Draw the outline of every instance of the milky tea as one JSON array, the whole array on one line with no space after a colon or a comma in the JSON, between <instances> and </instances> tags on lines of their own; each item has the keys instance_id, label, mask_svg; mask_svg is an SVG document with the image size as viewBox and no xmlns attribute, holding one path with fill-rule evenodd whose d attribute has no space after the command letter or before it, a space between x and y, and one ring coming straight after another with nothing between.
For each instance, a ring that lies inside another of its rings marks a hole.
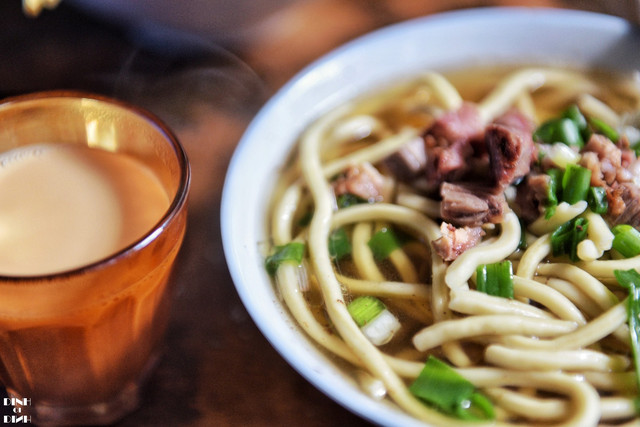
<instances>
[{"instance_id":1,"label":"milky tea","mask_svg":"<svg viewBox=\"0 0 640 427\"><path fill-rule=\"evenodd\" d=\"M186 219L185 199L188 186L188 168L184 154L169 132L153 123L151 117L130 108L100 100L64 96L23 100L8 106L0 105L0 288L0 380L11 396L30 403L19 408L20 414L28 414L34 422L88 424L113 422L138 405L140 384L157 357L158 345L166 328L170 296L170 273L184 235Z\"/></svg>"}]
</instances>

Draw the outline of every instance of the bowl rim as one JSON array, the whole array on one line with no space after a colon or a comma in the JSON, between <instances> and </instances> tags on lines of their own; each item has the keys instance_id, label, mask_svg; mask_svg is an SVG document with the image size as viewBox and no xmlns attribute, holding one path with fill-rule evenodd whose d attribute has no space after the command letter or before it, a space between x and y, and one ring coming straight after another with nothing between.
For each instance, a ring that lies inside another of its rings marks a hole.
<instances>
[{"instance_id":1,"label":"bowl rim","mask_svg":"<svg viewBox=\"0 0 640 427\"><path fill-rule=\"evenodd\" d=\"M486 29L488 33L478 43L484 43L498 36L495 23L504 24L518 35L516 43L523 43L522 49L544 43L550 46L550 38L562 33L573 36L559 42L565 55L571 53L571 62L589 66L594 63L593 53L578 45L574 50L570 44L589 34L588 41L598 47L607 57L598 57L596 63L611 61L626 69L640 69L640 56L628 56L634 43L640 42L640 33L635 26L622 18L581 10L521 7L488 7L442 12L397 23L360 36L322 56L300 71L271 97L251 122L239 142L229 164L222 193L220 223L224 251L231 276L242 302L261 332L284 359L300 374L322 392L347 409L367 420L380 425L424 426L425 424L389 405L381 405L355 388L355 383L336 374L338 369L296 324L278 299L273 286L263 267L259 246L266 237L266 218L259 218L267 205L273 182L269 183L268 178L273 177L292 148L298 135L315 119L340 103L369 90L386 77L396 79L410 75L424 63L434 62L436 70L469 63L469 58L440 62L424 57L407 70L400 70L401 64L380 60L376 62L383 70L374 70L375 76L352 82L354 76L364 66L354 63L373 51L391 53L394 60L413 51L405 45L396 45L400 41L410 40L414 47L418 36L445 30L457 41L454 31ZM492 52L500 62L509 62L513 48L501 56L501 52ZM254 168L265 158L267 165L250 171L255 180L246 177L248 166ZM301 97L308 96L305 102L311 106L308 111L301 111ZM542 26L546 30L541 38L529 40ZM273 129L283 122L291 125L289 130ZM560 58L546 58L546 63L555 64ZM540 62L540 52L535 52L533 62ZM291 339L297 340L301 345L291 346ZM344 88L339 93L328 91L340 87ZM522 52L517 56L522 64ZM393 44L400 47L393 52Z\"/></svg>"}]
</instances>

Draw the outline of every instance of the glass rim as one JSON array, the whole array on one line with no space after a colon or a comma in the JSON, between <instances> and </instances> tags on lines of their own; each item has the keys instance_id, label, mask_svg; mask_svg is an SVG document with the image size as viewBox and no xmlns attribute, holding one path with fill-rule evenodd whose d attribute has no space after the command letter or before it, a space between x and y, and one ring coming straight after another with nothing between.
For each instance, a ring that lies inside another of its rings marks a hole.
<instances>
[{"instance_id":1,"label":"glass rim","mask_svg":"<svg viewBox=\"0 0 640 427\"><path fill-rule=\"evenodd\" d=\"M183 209L187 201L191 178L190 164L185 150L172 130L156 115L144 108L116 98L80 90L50 90L12 96L0 99L0 110L10 105L32 101L45 100L58 98L79 100L86 99L108 104L121 109L127 110L149 122L164 138L170 145L175 155L180 172L180 177L175 194L171 197L171 202L164 214L146 233L121 249L95 261L76 267L44 274L28 275L12 275L0 274L0 282L4 285L30 285L88 273L105 267L130 254L141 251L158 237L174 220Z\"/></svg>"}]
</instances>

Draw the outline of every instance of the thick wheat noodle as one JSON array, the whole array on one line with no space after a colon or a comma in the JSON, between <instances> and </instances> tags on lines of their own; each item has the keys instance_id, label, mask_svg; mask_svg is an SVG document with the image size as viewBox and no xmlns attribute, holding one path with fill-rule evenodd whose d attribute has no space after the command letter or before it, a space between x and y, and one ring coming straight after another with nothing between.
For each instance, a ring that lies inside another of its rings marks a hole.
<instances>
[{"instance_id":1,"label":"thick wheat noodle","mask_svg":"<svg viewBox=\"0 0 640 427\"><path fill-rule=\"evenodd\" d=\"M473 368L458 368L458 372L477 386L482 388L514 386L521 387L529 387L533 385L538 388L552 392L564 394L571 398L571 418L564 420L561 425L578 427L595 426L599 417L599 397L597 391L587 383L569 375L555 372L523 372L507 370L496 368Z\"/></svg>"},{"instance_id":2,"label":"thick wheat noodle","mask_svg":"<svg viewBox=\"0 0 640 427\"><path fill-rule=\"evenodd\" d=\"M561 293L566 297L584 313L590 317L595 317L602 312L601 308L580 289L572 282L554 277L536 276L534 280L538 281Z\"/></svg>"},{"instance_id":3,"label":"thick wheat noodle","mask_svg":"<svg viewBox=\"0 0 640 427\"><path fill-rule=\"evenodd\" d=\"M437 218L440 214L440 202L412 193L399 191L399 192L396 198L396 204L407 207L423 213L432 218Z\"/></svg>"},{"instance_id":4,"label":"thick wheat noodle","mask_svg":"<svg viewBox=\"0 0 640 427\"><path fill-rule=\"evenodd\" d=\"M335 335L327 333L326 328L319 324L309 309L303 295L299 290L298 275L297 270L299 267L289 264L285 264L277 269L277 283L281 294L286 304L294 317L297 321L314 340L325 348L342 358L357 365L360 364L358 360L349 349L345 346L343 341Z\"/></svg>"},{"instance_id":5,"label":"thick wheat noodle","mask_svg":"<svg viewBox=\"0 0 640 427\"><path fill-rule=\"evenodd\" d=\"M581 326L569 333L547 340L532 339L520 336L505 337L504 342L512 346L517 346L522 348L551 350L554 349L575 349L589 346L621 328L624 329L621 333L622 337L627 339L623 342L628 342L628 330L624 330L626 328L626 320L627 316L625 304L619 303L586 324Z\"/></svg>"},{"instance_id":6,"label":"thick wheat noodle","mask_svg":"<svg viewBox=\"0 0 640 427\"><path fill-rule=\"evenodd\" d=\"M353 222L366 221L385 220L411 229L429 241L433 241L440 237L440 231L435 222L420 213L405 207L381 203L369 205L356 205L336 211L332 219L332 227L337 228ZM446 343L445 351L456 366L467 366L471 363L469 358L458 344ZM438 287L438 283L442 283L445 267L440 258L434 254L433 266L432 289ZM446 315L438 315L439 311L445 310L448 303L448 297L443 295L439 298L447 298L444 304L437 301L438 290L434 290L434 300L431 305L438 308L433 308L435 320L450 317ZM439 282L438 277L442 277Z\"/></svg>"},{"instance_id":7,"label":"thick wheat noodle","mask_svg":"<svg viewBox=\"0 0 640 427\"><path fill-rule=\"evenodd\" d=\"M482 119L486 122L490 121L501 114L512 105L517 98L523 93L532 91L544 85L549 85L558 86L558 91L562 85L562 90L570 91L574 88L579 88L574 92L578 93L582 90L585 79L580 75L571 71L544 69L530 68L515 72L500 82L493 91L480 102L478 106Z\"/></svg>"},{"instance_id":8,"label":"thick wheat noodle","mask_svg":"<svg viewBox=\"0 0 640 427\"><path fill-rule=\"evenodd\" d=\"M616 128L620 123L620 116L607 105L590 94L581 94L577 100L577 104L584 113L591 116L597 117L602 120L610 126Z\"/></svg>"},{"instance_id":9,"label":"thick wheat noodle","mask_svg":"<svg viewBox=\"0 0 640 427\"><path fill-rule=\"evenodd\" d=\"M494 401L498 403L500 407L511 413L519 415L531 420L548 422L555 421L565 418L570 414L571 408L566 400L554 398L541 398L528 395L504 388L498 387L491 387L484 389L484 393Z\"/></svg>"},{"instance_id":10,"label":"thick wheat noodle","mask_svg":"<svg viewBox=\"0 0 640 427\"><path fill-rule=\"evenodd\" d=\"M440 104L447 110L455 110L460 107L463 101L456 88L445 78L441 74L433 72L425 72L419 78L426 83L430 88L434 96Z\"/></svg>"},{"instance_id":11,"label":"thick wheat noodle","mask_svg":"<svg viewBox=\"0 0 640 427\"><path fill-rule=\"evenodd\" d=\"M528 226L529 231L536 235L540 235L554 231L559 226L583 213L587 208L588 205L586 201L580 201L572 205L570 205L565 202L560 203L557 207L553 215L547 220L544 215L541 216Z\"/></svg>"},{"instance_id":12,"label":"thick wheat noodle","mask_svg":"<svg viewBox=\"0 0 640 427\"><path fill-rule=\"evenodd\" d=\"M604 285L586 271L574 265L568 264L553 264L541 263L538 267L538 273L545 276L551 276L564 279L572 282L603 309L607 309L619 302L617 297Z\"/></svg>"},{"instance_id":13,"label":"thick wheat noodle","mask_svg":"<svg viewBox=\"0 0 640 427\"><path fill-rule=\"evenodd\" d=\"M284 245L292 240L291 232L295 213L302 194L302 188L300 184L296 183L288 187L284 192L280 200L274 208L271 226L271 233L274 245Z\"/></svg>"},{"instance_id":14,"label":"thick wheat noodle","mask_svg":"<svg viewBox=\"0 0 640 427\"><path fill-rule=\"evenodd\" d=\"M435 323L453 318L453 314L449 306L449 289L444 280L444 277L447 267L442 258L434 252L432 252L432 288L433 296L431 305ZM450 341L442 345L442 351L447 358L454 366L463 367L473 366L470 356L465 351L461 343L457 341Z\"/></svg>"},{"instance_id":15,"label":"thick wheat noodle","mask_svg":"<svg viewBox=\"0 0 640 427\"><path fill-rule=\"evenodd\" d=\"M407 128L394 135L388 137L365 148L346 155L340 158L327 163L321 167L325 177L331 177L344 170L352 164L358 164L366 162L375 163L385 158L394 153L408 142L417 137L417 132L413 129Z\"/></svg>"},{"instance_id":16,"label":"thick wheat noodle","mask_svg":"<svg viewBox=\"0 0 640 427\"><path fill-rule=\"evenodd\" d=\"M385 281L384 275L380 271L376 263L372 252L367 243L371 239L372 224L369 222L360 222L355 225L352 234L352 258L357 269L360 274L365 280L378 281Z\"/></svg>"},{"instance_id":17,"label":"thick wheat noodle","mask_svg":"<svg viewBox=\"0 0 640 427\"><path fill-rule=\"evenodd\" d=\"M406 282L413 283L418 282L418 275L413 263L407 255L401 248L398 248L389 254L389 258L391 262L394 266L400 275L402 280Z\"/></svg>"},{"instance_id":18,"label":"thick wheat noodle","mask_svg":"<svg viewBox=\"0 0 640 427\"><path fill-rule=\"evenodd\" d=\"M331 137L327 139L332 143L329 145L338 145L358 140L366 136L382 136L390 131L386 128L382 121L369 114L361 114L359 115L351 116L336 125L335 129L333 129ZM366 127L366 131L362 129Z\"/></svg>"},{"instance_id":19,"label":"thick wheat noodle","mask_svg":"<svg viewBox=\"0 0 640 427\"><path fill-rule=\"evenodd\" d=\"M559 292L547 286L543 285L536 281L529 279L514 275L513 279L514 291L514 295L533 300L547 308L552 313L561 319L574 321L579 324L585 324L586 320L580 310L567 298Z\"/></svg>"},{"instance_id":20,"label":"thick wheat noodle","mask_svg":"<svg viewBox=\"0 0 640 427\"><path fill-rule=\"evenodd\" d=\"M338 280L348 288L351 293L358 294L366 294L383 297L410 298L415 298L421 300L431 300L431 287L425 284L387 281L387 280L380 282L353 278L337 274Z\"/></svg>"},{"instance_id":21,"label":"thick wheat noodle","mask_svg":"<svg viewBox=\"0 0 640 427\"><path fill-rule=\"evenodd\" d=\"M548 233L537 238L532 244L527 247L519 261L516 271L516 275L522 278L530 279L534 277L539 264L543 260L548 256L551 251L551 235Z\"/></svg>"},{"instance_id":22,"label":"thick wheat noodle","mask_svg":"<svg viewBox=\"0 0 640 427\"><path fill-rule=\"evenodd\" d=\"M348 346L374 376L380 379L385 386L390 397L408 412L421 419L446 426L456 424L456 422L447 417L427 408L411 394L401 378L392 370L386 360L373 344L363 335L347 311L341 286L334 274L328 252L328 242L332 213L332 195L324 176L318 154L322 135L328 125L335 117L330 114L321 119L307 131L301 142L301 164L304 177L315 203L315 212L309 228L309 256L324 298L327 312L338 332Z\"/></svg>"},{"instance_id":23,"label":"thick wheat noodle","mask_svg":"<svg viewBox=\"0 0 640 427\"><path fill-rule=\"evenodd\" d=\"M459 290L453 289L451 293L449 308L459 313L470 315L495 314L507 314L524 316L528 317L546 319L555 317L544 310L516 300L493 296L485 293L473 290Z\"/></svg>"},{"instance_id":24,"label":"thick wheat noodle","mask_svg":"<svg viewBox=\"0 0 640 427\"><path fill-rule=\"evenodd\" d=\"M616 397L603 397L600 399L601 419L606 420L611 420L622 419L632 417L636 414L635 404L632 398Z\"/></svg>"},{"instance_id":25,"label":"thick wheat noodle","mask_svg":"<svg viewBox=\"0 0 640 427\"><path fill-rule=\"evenodd\" d=\"M277 283L282 296L297 322L315 342L336 355L358 366L362 364L353 354L341 339L334 334L329 333L326 328L317 321L311 312L302 294L299 290L297 266L285 264L277 270ZM415 378L423 367L423 363L408 361L384 355L385 359L399 375L409 378Z\"/></svg>"},{"instance_id":26,"label":"thick wheat noodle","mask_svg":"<svg viewBox=\"0 0 640 427\"><path fill-rule=\"evenodd\" d=\"M628 357L617 355L607 355L601 352L587 349L573 350L552 350L516 349L494 344L488 346L485 350L484 357L485 361L493 365L514 370L539 371L549 371L564 370L569 372L596 371L606 372L615 371L623 371L629 367L630 361Z\"/></svg>"},{"instance_id":27,"label":"thick wheat noodle","mask_svg":"<svg viewBox=\"0 0 640 427\"><path fill-rule=\"evenodd\" d=\"M413 337L414 346L422 352L438 346L447 341L463 339L480 336L495 335L508 335L515 334L534 335L540 337L549 337L558 336L573 331L578 325L574 322L552 319L542 319L525 317L516 315L500 314L490 314L443 321L424 328Z\"/></svg>"},{"instance_id":28,"label":"thick wheat noodle","mask_svg":"<svg viewBox=\"0 0 640 427\"><path fill-rule=\"evenodd\" d=\"M445 283L452 289L464 289L468 288L468 281L476 270L478 265L494 263L502 260L509 256L519 245L521 232L518 217L512 212L508 212L504 216L501 226L502 230L499 238L493 243L488 245L478 246L467 250L455 259L448 268L445 275Z\"/></svg>"},{"instance_id":29,"label":"thick wheat noodle","mask_svg":"<svg viewBox=\"0 0 640 427\"><path fill-rule=\"evenodd\" d=\"M587 229L587 236L595 245L599 252L599 257L603 255L604 251L611 249L614 236L602 216L594 213L590 210L588 210L584 213L584 217L588 220L589 225Z\"/></svg>"},{"instance_id":30,"label":"thick wheat noodle","mask_svg":"<svg viewBox=\"0 0 640 427\"><path fill-rule=\"evenodd\" d=\"M634 269L640 272L640 255L638 255L633 257L624 259L598 260L587 262L579 262L575 265L588 273L601 280L615 278L614 273L615 270L627 270Z\"/></svg>"}]
</instances>

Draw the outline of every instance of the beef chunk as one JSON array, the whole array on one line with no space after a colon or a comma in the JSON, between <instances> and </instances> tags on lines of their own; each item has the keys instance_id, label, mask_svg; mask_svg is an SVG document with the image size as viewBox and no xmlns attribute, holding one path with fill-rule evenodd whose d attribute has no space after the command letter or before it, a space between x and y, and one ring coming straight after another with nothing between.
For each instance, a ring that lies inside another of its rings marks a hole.
<instances>
[{"instance_id":1,"label":"beef chunk","mask_svg":"<svg viewBox=\"0 0 640 427\"><path fill-rule=\"evenodd\" d=\"M485 223L499 223L507 206L503 193L494 193L494 189L487 187L483 187L470 184L456 184L444 182L441 187L440 194L442 198L440 211L442 219L457 226L468 226L472 227L479 226Z\"/></svg>"},{"instance_id":2,"label":"beef chunk","mask_svg":"<svg viewBox=\"0 0 640 427\"><path fill-rule=\"evenodd\" d=\"M364 163L356 165L352 165L346 170L345 174L337 178L332 184L334 192L336 196L344 194L351 194L372 202L382 201L385 187L385 179L375 167L368 163Z\"/></svg>"},{"instance_id":3,"label":"beef chunk","mask_svg":"<svg viewBox=\"0 0 640 427\"><path fill-rule=\"evenodd\" d=\"M432 242L433 249L446 261L453 261L466 250L475 246L480 242L485 233L480 227L467 227L457 228L450 224L443 222L441 225L442 236Z\"/></svg>"},{"instance_id":4,"label":"beef chunk","mask_svg":"<svg viewBox=\"0 0 640 427\"><path fill-rule=\"evenodd\" d=\"M505 187L517 179L523 177L529 172L531 164L535 159L536 154L532 134L534 127L533 123L525 116L513 109L488 126L485 135L485 140L489 154L491 170L495 186Z\"/></svg>"},{"instance_id":5,"label":"beef chunk","mask_svg":"<svg viewBox=\"0 0 640 427\"><path fill-rule=\"evenodd\" d=\"M426 156L426 176L428 184L434 190L438 189L441 182L445 180L455 181L471 172L469 159L475 154L476 150L474 143L482 139L484 132L484 125L476 105L464 102L458 110L447 112L437 119L424 135L424 141Z\"/></svg>"},{"instance_id":6,"label":"beef chunk","mask_svg":"<svg viewBox=\"0 0 640 427\"><path fill-rule=\"evenodd\" d=\"M612 224L628 224L636 227L640 227L640 190L637 186L630 182L617 184L612 188L607 191L607 196L609 204L609 211L608 218Z\"/></svg>"},{"instance_id":7,"label":"beef chunk","mask_svg":"<svg viewBox=\"0 0 640 427\"><path fill-rule=\"evenodd\" d=\"M427 161L424 142L421 138L416 138L407 143L396 152L385 159L383 163L396 178L405 182L413 180L423 172Z\"/></svg>"},{"instance_id":8,"label":"beef chunk","mask_svg":"<svg viewBox=\"0 0 640 427\"><path fill-rule=\"evenodd\" d=\"M549 175L540 173L530 173L517 188L516 203L520 210L519 215L526 224L532 222L538 218L544 210L544 207L547 201L548 191L551 179Z\"/></svg>"}]
</instances>

